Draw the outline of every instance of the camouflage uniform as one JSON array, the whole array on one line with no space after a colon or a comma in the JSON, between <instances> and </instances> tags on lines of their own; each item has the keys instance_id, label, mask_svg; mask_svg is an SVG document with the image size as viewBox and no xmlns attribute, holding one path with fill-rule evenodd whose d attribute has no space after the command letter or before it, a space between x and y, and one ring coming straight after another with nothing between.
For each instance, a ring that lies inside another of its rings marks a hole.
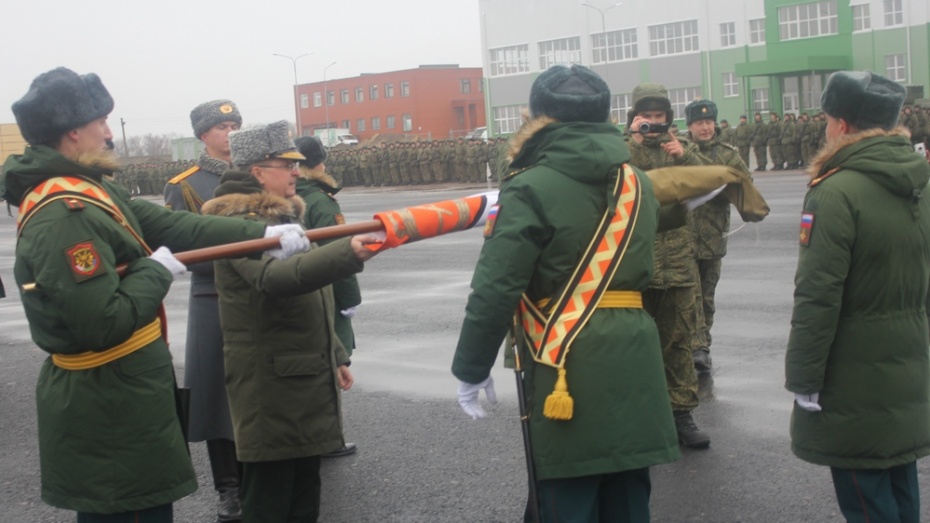
<instances>
[{"instance_id":1,"label":"camouflage uniform","mask_svg":"<svg viewBox=\"0 0 930 523\"><path fill-rule=\"evenodd\" d=\"M782 150L782 154L786 163L785 169L792 169L798 167L800 163L800 156L797 152L797 141L798 143L797 127L792 114L785 114L782 126L781 142Z\"/></svg>"},{"instance_id":2,"label":"camouflage uniform","mask_svg":"<svg viewBox=\"0 0 930 523\"><path fill-rule=\"evenodd\" d=\"M809 164L814 151L813 148L813 135L814 127L807 114L808 113L803 113L798 124L798 134L800 142L801 161L803 165Z\"/></svg>"},{"instance_id":3,"label":"camouflage uniform","mask_svg":"<svg viewBox=\"0 0 930 523\"><path fill-rule=\"evenodd\" d=\"M745 118L742 118L735 130L735 144L738 149L740 157L745 165L748 167L750 163L750 148L752 141L752 127L746 122Z\"/></svg>"},{"instance_id":4,"label":"camouflage uniform","mask_svg":"<svg viewBox=\"0 0 930 523\"><path fill-rule=\"evenodd\" d=\"M767 141L769 148L769 152L773 162L773 170L784 170L785 159L783 155L783 150L781 144L781 138L783 130L783 126L776 113L770 113L770 121L767 125L768 132Z\"/></svg>"},{"instance_id":5,"label":"camouflage uniform","mask_svg":"<svg viewBox=\"0 0 930 523\"><path fill-rule=\"evenodd\" d=\"M756 113L752 127L752 133L751 138L757 164L756 171L766 171L767 159L766 149L768 141L768 137L769 129L758 113Z\"/></svg>"}]
</instances>

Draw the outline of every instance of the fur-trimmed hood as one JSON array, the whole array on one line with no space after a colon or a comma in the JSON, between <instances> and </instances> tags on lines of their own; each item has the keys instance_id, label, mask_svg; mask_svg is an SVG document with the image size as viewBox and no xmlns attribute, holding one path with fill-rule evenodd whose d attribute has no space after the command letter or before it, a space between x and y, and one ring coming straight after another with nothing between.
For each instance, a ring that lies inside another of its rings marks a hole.
<instances>
[{"instance_id":1,"label":"fur-trimmed hood","mask_svg":"<svg viewBox=\"0 0 930 523\"><path fill-rule=\"evenodd\" d=\"M17 207L28 190L47 179L55 176L76 175L83 176L99 182L106 176L112 175L120 166L119 160L112 152L104 151L85 153L74 159L67 158L53 148L41 145L27 147L23 154L10 156L3 165L4 174L2 180L4 198Z\"/></svg>"},{"instance_id":2,"label":"fur-trimmed hood","mask_svg":"<svg viewBox=\"0 0 930 523\"><path fill-rule=\"evenodd\" d=\"M299 178L313 182L318 185L322 186L329 194L334 194L341 189L338 182L330 175L326 171L323 163L314 168L308 168L302 165L299 166Z\"/></svg>"},{"instance_id":3,"label":"fur-trimmed hood","mask_svg":"<svg viewBox=\"0 0 930 523\"><path fill-rule=\"evenodd\" d=\"M878 128L874 128L853 134L841 136L828 142L812 161L808 172L812 179L843 169L848 169L864 173L891 192L907 198L917 198L923 191L930 180L930 166L924 157L915 153L910 141L910 133L905 127L899 126L889 131Z\"/></svg>"},{"instance_id":4,"label":"fur-trimmed hood","mask_svg":"<svg viewBox=\"0 0 930 523\"><path fill-rule=\"evenodd\" d=\"M285 198L263 191L256 193L234 193L211 199L203 205L202 214L222 216L255 216L272 224L287 223L300 223L305 211L305 205L302 199L296 196Z\"/></svg>"}]
</instances>

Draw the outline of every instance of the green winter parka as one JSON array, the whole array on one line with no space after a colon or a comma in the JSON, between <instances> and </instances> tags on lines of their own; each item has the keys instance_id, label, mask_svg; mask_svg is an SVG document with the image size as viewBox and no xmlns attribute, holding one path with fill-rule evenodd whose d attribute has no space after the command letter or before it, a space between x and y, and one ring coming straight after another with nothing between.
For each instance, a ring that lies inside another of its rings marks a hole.
<instances>
[{"instance_id":1,"label":"green winter parka","mask_svg":"<svg viewBox=\"0 0 930 523\"><path fill-rule=\"evenodd\" d=\"M930 175L927 161L914 153L904 129L889 132L877 129L843 137L826 147L812 163L811 174L816 178L834 172L811 187L804 199L800 253L795 280L794 307L786 357L786 389L797 394L818 393L822 412L808 412L795 404L791 419L792 452L803 460L817 464L850 469L882 469L911 462L930 453L930 362L928 356L927 292L930 281L930 202L925 193Z\"/></svg>"},{"instance_id":2,"label":"green winter parka","mask_svg":"<svg viewBox=\"0 0 930 523\"><path fill-rule=\"evenodd\" d=\"M281 261L271 257L227 259L215 262L216 284L219 300L221 326L223 331L226 381L238 458L242 462L275 461L320 455L344 446L337 372L337 366L349 364L349 358L333 329L334 302L330 284L363 270L362 264L353 253L350 240L346 238ZM305 208L300 197L283 198L263 191L225 194L207 202L203 208L204 214L235 216L269 225L299 222ZM225 175L218 191L234 176L252 176L232 170Z\"/></svg>"},{"instance_id":3,"label":"green winter parka","mask_svg":"<svg viewBox=\"0 0 930 523\"><path fill-rule=\"evenodd\" d=\"M611 177L629 157L621 132L611 123L559 123L543 117L526 123L514 138L516 155L510 169L515 172L502 182L496 223L486 229L485 240L473 277L465 316L452 367L453 374L463 382L478 383L487 378L523 292L531 299L556 298L590 242L612 191ZM574 342L566 360L568 388L575 404L571 421L548 420L542 413L546 396L553 391L557 369L533 362L522 348L526 371L525 393L528 401L534 462L539 480L612 473L670 462L680 457L669 403L657 330L651 317L641 308L598 308ZM659 211L648 176L635 170L643 191L641 206L625 257L610 285L611 290L645 290L649 285L653 264L653 247Z\"/></svg>"},{"instance_id":4,"label":"green winter parka","mask_svg":"<svg viewBox=\"0 0 930 523\"><path fill-rule=\"evenodd\" d=\"M297 181L297 195L303 199L306 209L302 221L303 227L310 229L340 225L345 223L341 209L334 196L340 189L337 182L323 170L300 167L300 176ZM343 315L341 311L360 305L362 300L357 277L353 275L345 279L333 283L332 287L335 303L334 329L350 357L355 347L355 340L351 318ZM321 241L320 245L331 243L336 240Z\"/></svg>"},{"instance_id":5,"label":"green winter parka","mask_svg":"<svg viewBox=\"0 0 930 523\"><path fill-rule=\"evenodd\" d=\"M197 483L176 413L174 370L166 342L161 338L113 362L85 370L64 370L46 359L42 366L36 390L42 493L42 499L51 505L74 511L105 514L138 510L170 503L196 491ZM154 321L173 278L161 264L147 257L144 247L111 216L90 203L76 208L57 200L35 212L18 237L14 270L17 284L36 283L39 290L21 294L33 341L49 354L69 354L105 350L126 341L137 330ZM143 200L130 200L126 192L105 178L116 166L108 157L86 158L74 163L47 146L33 146L7 160L3 168L8 197L16 206L35 184L55 176L80 176L102 185L130 223L152 249L164 245L176 252L228 242L259 238L265 233L263 224L177 213ZM67 254L80 244L85 245L84 271L76 266L80 260ZM123 278L115 272L118 264L128 264Z\"/></svg>"}]
</instances>

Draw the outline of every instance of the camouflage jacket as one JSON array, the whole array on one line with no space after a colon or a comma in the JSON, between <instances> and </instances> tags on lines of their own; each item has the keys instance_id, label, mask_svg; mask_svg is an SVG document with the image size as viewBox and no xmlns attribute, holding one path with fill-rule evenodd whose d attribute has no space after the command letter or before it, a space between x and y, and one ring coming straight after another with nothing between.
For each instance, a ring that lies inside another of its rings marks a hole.
<instances>
[{"instance_id":1,"label":"camouflage jacket","mask_svg":"<svg viewBox=\"0 0 930 523\"><path fill-rule=\"evenodd\" d=\"M730 224L730 202L722 193L708 202L698 207L688 215L688 220L694 241L696 258L700 260L720 258L726 255L727 243L727 235ZM727 144L721 142L717 136L706 142L696 142L705 165L724 165L734 167L748 173L748 169L738 154L738 150Z\"/></svg>"}]
</instances>

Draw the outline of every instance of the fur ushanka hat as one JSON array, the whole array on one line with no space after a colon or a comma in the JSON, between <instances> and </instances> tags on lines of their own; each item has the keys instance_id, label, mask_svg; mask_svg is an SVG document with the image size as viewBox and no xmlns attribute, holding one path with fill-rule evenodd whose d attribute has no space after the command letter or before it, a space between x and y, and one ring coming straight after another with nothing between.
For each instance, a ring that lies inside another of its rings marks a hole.
<instances>
[{"instance_id":1,"label":"fur ushanka hat","mask_svg":"<svg viewBox=\"0 0 930 523\"><path fill-rule=\"evenodd\" d=\"M325 161L327 157L327 152L320 139L314 136L303 136L294 141L298 151L307 159L299 161L300 165L312 169Z\"/></svg>"},{"instance_id":2,"label":"fur ushanka hat","mask_svg":"<svg viewBox=\"0 0 930 523\"><path fill-rule=\"evenodd\" d=\"M610 112L610 94L609 87L595 72L581 65L574 64L569 67L557 65L551 67L538 76L531 87L529 105L533 117L545 115L562 122L607 122Z\"/></svg>"},{"instance_id":3,"label":"fur ushanka hat","mask_svg":"<svg viewBox=\"0 0 930 523\"><path fill-rule=\"evenodd\" d=\"M889 130L896 126L901 109L906 96L906 89L898 83L868 71L839 71L830 76L821 97L821 107L826 114L834 118L839 118L861 130L873 128L881 128Z\"/></svg>"},{"instance_id":4,"label":"fur ushanka hat","mask_svg":"<svg viewBox=\"0 0 930 523\"><path fill-rule=\"evenodd\" d=\"M304 160L304 156L299 153L289 135L289 128L287 122L282 120L258 128L240 131L230 132L229 137L232 163L235 167L240 168L261 161L271 159Z\"/></svg>"},{"instance_id":5,"label":"fur ushanka hat","mask_svg":"<svg viewBox=\"0 0 930 523\"><path fill-rule=\"evenodd\" d=\"M232 101L224 99L219 99L206 102L199 105L192 110L190 114L191 123L195 136L199 139L202 135L213 127L223 122L233 122L241 126L242 122L242 118L237 107Z\"/></svg>"},{"instance_id":6,"label":"fur ushanka hat","mask_svg":"<svg viewBox=\"0 0 930 523\"><path fill-rule=\"evenodd\" d=\"M46 145L54 143L66 132L83 126L110 113L115 105L113 99L96 74L79 75L70 69L59 67L38 76L33 80L26 95L12 105L12 109L21 133L30 145Z\"/></svg>"}]
</instances>

